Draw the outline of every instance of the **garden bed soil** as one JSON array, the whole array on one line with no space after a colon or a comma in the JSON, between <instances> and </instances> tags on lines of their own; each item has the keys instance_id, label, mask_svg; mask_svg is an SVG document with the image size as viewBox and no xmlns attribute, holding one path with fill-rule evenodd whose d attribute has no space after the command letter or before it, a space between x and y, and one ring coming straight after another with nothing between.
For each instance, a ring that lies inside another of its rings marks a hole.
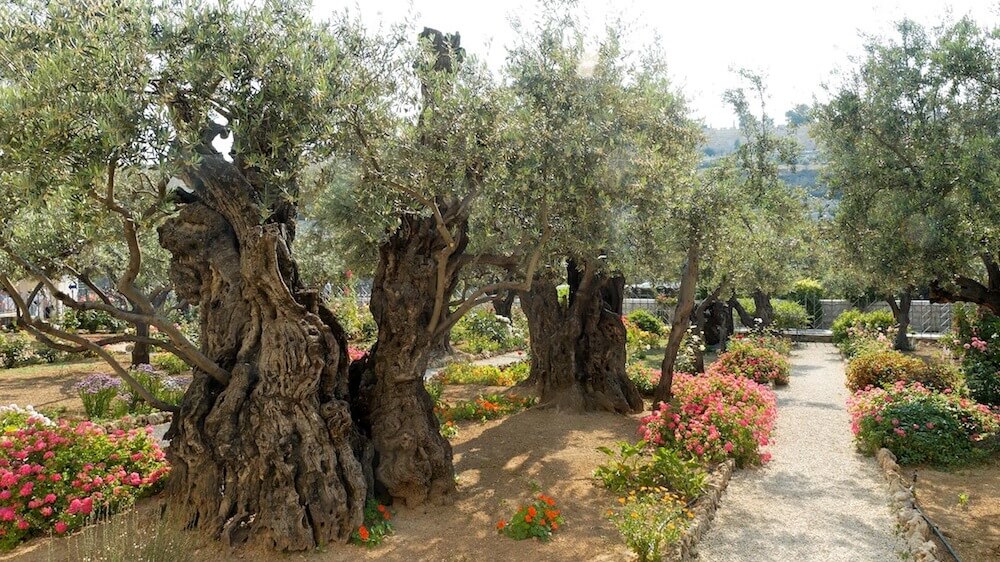
<instances>
[{"instance_id":1,"label":"garden bed soil","mask_svg":"<svg viewBox=\"0 0 1000 562\"><path fill-rule=\"evenodd\" d=\"M395 534L378 547L370 550L351 545L332 545L317 553L282 556L282 560L304 560L327 562L366 560L437 560L444 561L517 560L575 561L579 560L630 561L630 552L605 513L616 504L616 497L592 478L593 471L606 457L595 449L621 440L635 441L639 417L600 413L582 415L535 408L503 419L484 423L460 422L460 434L452 441L458 485L457 499L452 506L424 506L413 510L393 505ZM496 533L496 522L510 517L520 504L530 501L535 487L555 499L566 521L548 543L534 540L516 541ZM73 538L37 539L0 559L22 562L51 562L81 558L79 548L69 546ZM241 551L236 553L220 552L215 545L201 548L192 559L243 560L262 562L276 559L273 553ZM483 392L483 388L467 384L466 393Z\"/></svg>"},{"instance_id":2,"label":"garden bed soil","mask_svg":"<svg viewBox=\"0 0 1000 562\"><path fill-rule=\"evenodd\" d=\"M964 562L994 562L1000 559L1000 456L995 456L992 460L985 463L948 472L927 468L906 468L906 475L917 474L916 493L918 503L925 513L942 532ZM943 546L939 543L939 558L946 561L950 558ZM968 495L968 502L963 506L959 499L962 494Z\"/></svg>"}]
</instances>

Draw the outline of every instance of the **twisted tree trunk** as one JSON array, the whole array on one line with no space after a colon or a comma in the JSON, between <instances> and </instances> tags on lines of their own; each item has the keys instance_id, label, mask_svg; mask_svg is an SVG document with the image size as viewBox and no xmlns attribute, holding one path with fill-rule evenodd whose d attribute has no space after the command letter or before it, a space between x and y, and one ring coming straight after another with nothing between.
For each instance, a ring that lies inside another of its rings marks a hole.
<instances>
[{"instance_id":1,"label":"twisted tree trunk","mask_svg":"<svg viewBox=\"0 0 1000 562\"><path fill-rule=\"evenodd\" d=\"M346 339L332 314L320 305L315 294L302 290L289 249L293 236L292 215L260 225L259 188L248 181L245 172L218 156L207 155L187 183L195 187L196 201L188 204L159 230L161 245L172 253L170 276L179 297L200 305L201 349L225 374L195 369L193 381L170 428L168 456L173 468L167 491L188 516L190 525L204 530L231 545L250 543L278 550L308 550L330 541L346 541L361 522L368 486L361 461L368 446L352 422L348 401Z\"/></svg>"},{"instance_id":2,"label":"twisted tree trunk","mask_svg":"<svg viewBox=\"0 0 1000 562\"><path fill-rule=\"evenodd\" d=\"M454 247L445 258L442 252L448 245L438 230L434 218L405 214L398 229L381 247L370 306L379 329L377 348L372 350L360 383L360 401L363 428L370 434L376 450L375 478L390 496L413 506L426 502L445 503L452 501L455 490L451 445L440 433L438 421L433 412L433 403L424 386L424 377L430 353L441 341L443 335L435 335L435 327L430 325L434 314L439 278L439 259L447 259L444 294L446 301L457 284L462 253L467 243L465 218L455 219ZM439 313L438 325L448 321L446 305ZM441 212L447 215L447 207Z\"/></svg>"},{"instance_id":3,"label":"twisted tree trunk","mask_svg":"<svg viewBox=\"0 0 1000 562\"><path fill-rule=\"evenodd\" d=\"M897 326L897 330L894 341L894 349L901 351L908 351L912 349L907 336L907 332L911 321L910 316L913 287L908 287L900 296L898 303L894 295L887 295L886 300L892 312Z\"/></svg>"},{"instance_id":4,"label":"twisted tree trunk","mask_svg":"<svg viewBox=\"0 0 1000 562\"><path fill-rule=\"evenodd\" d=\"M657 404L670 402L672 398L672 385L676 361L684 336L690 325L692 313L694 309L696 288L699 274L699 264L700 244L696 238L691 244L688 249L678 292L678 302L675 308L664 356L661 366L661 377L654 394L653 406L655 410Z\"/></svg>"},{"instance_id":5,"label":"twisted tree trunk","mask_svg":"<svg viewBox=\"0 0 1000 562\"><path fill-rule=\"evenodd\" d=\"M597 275L589 266L580 272L571 261L568 275L570 287L568 307L559 303L555 284L547 280L535 279L530 290L520 292L521 307L528 320L531 351L531 376L525 384L539 388L541 404L576 411L608 411L622 413L640 412L644 406L641 395L625 373L625 329L621 319L622 301L624 293L624 278L620 276L608 277Z\"/></svg>"},{"instance_id":6,"label":"twisted tree trunk","mask_svg":"<svg viewBox=\"0 0 1000 562\"><path fill-rule=\"evenodd\" d=\"M760 328L768 328L773 324L774 318L774 312L770 294L765 292L758 288L753 293L753 298L755 306L754 316L760 319ZM754 329L755 326L748 326Z\"/></svg>"}]
</instances>

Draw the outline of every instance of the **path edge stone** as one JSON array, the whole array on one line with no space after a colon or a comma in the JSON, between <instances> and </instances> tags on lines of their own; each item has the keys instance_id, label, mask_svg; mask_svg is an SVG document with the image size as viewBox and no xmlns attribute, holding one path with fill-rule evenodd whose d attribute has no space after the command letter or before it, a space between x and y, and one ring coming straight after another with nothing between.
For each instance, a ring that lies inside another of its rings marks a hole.
<instances>
[{"instance_id":1,"label":"path edge stone","mask_svg":"<svg viewBox=\"0 0 1000 562\"><path fill-rule=\"evenodd\" d=\"M875 455L878 464L888 485L891 499L891 509L899 527L899 531L903 538L912 560L919 562L941 562L937 555L937 546L931 536L932 531L916 506L916 500L913 487L907 485L906 481L901 472L895 456L891 451L882 447Z\"/></svg>"},{"instance_id":2,"label":"path edge stone","mask_svg":"<svg viewBox=\"0 0 1000 562\"><path fill-rule=\"evenodd\" d=\"M728 459L717 467L709 476L706 483L706 493L696 500L691 510L694 515L690 524L680 539L665 555L662 559L666 562L695 560L697 556L697 545L709 529L735 468L735 460Z\"/></svg>"}]
</instances>

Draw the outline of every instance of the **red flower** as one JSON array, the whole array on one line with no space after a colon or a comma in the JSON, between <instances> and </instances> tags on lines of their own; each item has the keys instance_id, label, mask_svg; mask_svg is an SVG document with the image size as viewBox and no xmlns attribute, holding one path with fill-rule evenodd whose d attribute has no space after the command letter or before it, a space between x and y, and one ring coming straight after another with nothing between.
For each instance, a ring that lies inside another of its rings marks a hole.
<instances>
[{"instance_id":1,"label":"red flower","mask_svg":"<svg viewBox=\"0 0 1000 562\"><path fill-rule=\"evenodd\" d=\"M368 529L363 525L359 527L358 532L359 536L362 541L369 541L370 535Z\"/></svg>"},{"instance_id":2,"label":"red flower","mask_svg":"<svg viewBox=\"0 0 1000 562\"><path fill-rule=\"evenodd\" d=\"M500 520L496 525L496 527L498 531L502 531L506 526L506 522L504 520Z\"/></svg>"}]
</instances>

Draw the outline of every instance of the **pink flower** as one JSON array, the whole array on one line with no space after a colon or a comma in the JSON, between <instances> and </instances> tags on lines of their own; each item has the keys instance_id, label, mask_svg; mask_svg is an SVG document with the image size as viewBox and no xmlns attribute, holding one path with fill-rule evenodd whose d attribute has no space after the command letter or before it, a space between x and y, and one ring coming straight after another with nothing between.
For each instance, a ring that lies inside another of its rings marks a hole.
<instances>
[{"instance_id":1,"label":"pink flower","mask_svg":"<svg viewBox=\"0 0 1000 562\"><path fill-rule=\"evenodd\" d=\"M54 526L55 530L58 534L63 534L67 531L68 527L66 523L62 521L57 521Z\"/></svg>"}]
</instances>

